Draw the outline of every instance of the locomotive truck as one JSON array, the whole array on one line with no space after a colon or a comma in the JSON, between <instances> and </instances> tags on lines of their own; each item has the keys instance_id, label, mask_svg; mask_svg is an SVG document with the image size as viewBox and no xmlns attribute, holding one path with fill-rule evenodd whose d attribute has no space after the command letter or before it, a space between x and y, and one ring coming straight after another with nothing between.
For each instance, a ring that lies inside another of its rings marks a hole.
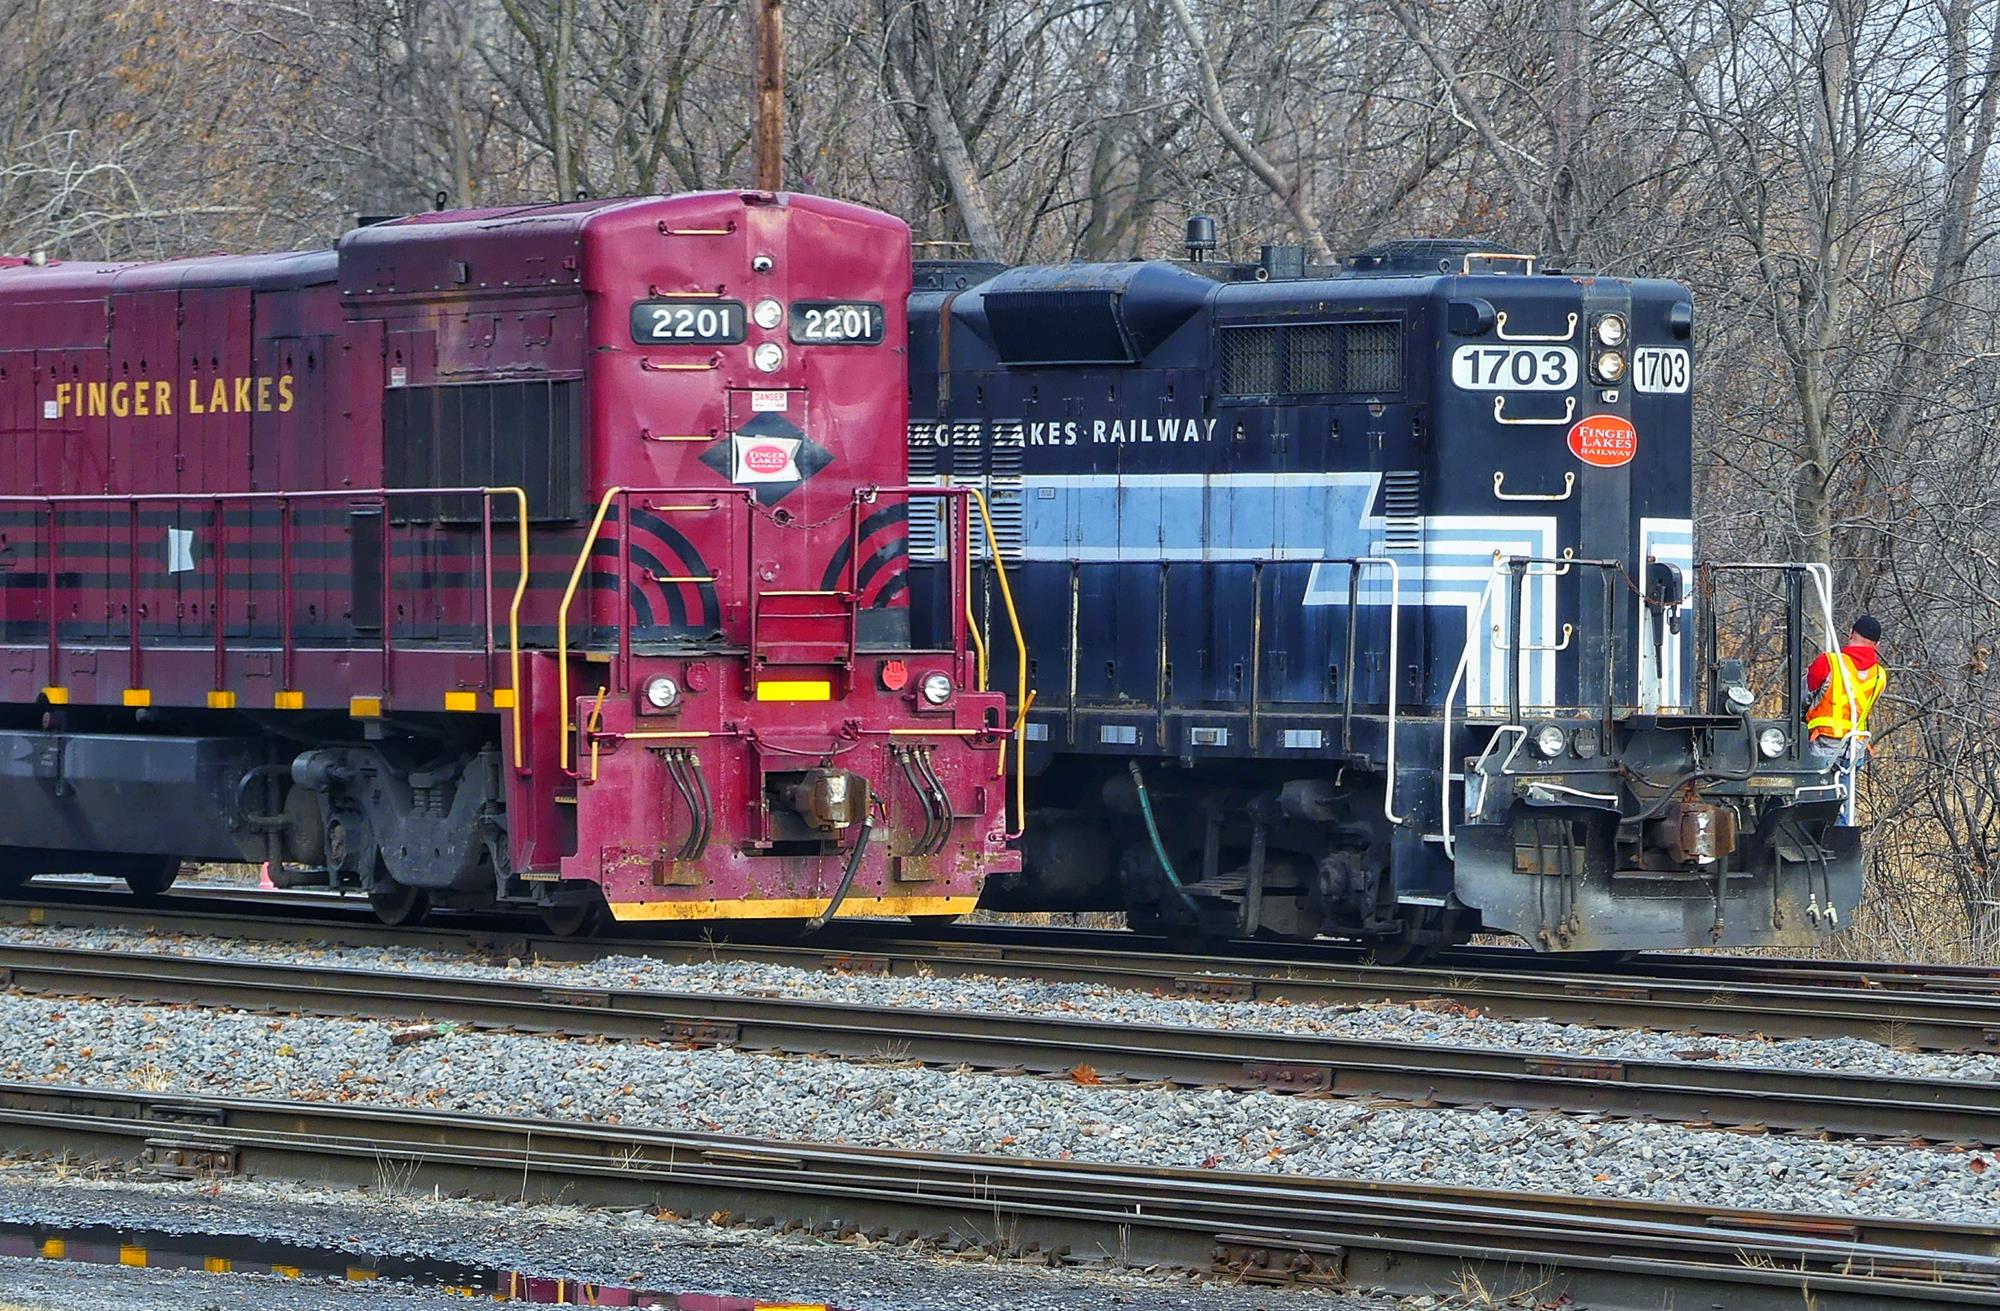
<instances>
[{"instance_id":1,"label":"locomotive truck","mask_svg":"<svg viewBox=\"0 0 2000 1311\"><path fill-rule=\"evenodd\" d=\"M964 571L977 491L906 488L908 228L894 217L816 196L734 192L431 214L354 229L332 251L117 265L0 259L0 881L75 869L120 874L139 892L163 891L184 860L267 861L282 884L364 889L384 920L408 922L433 905L535 907L561 932L617 919L818 919L841 913L952 917L973 908L988 873L1011 869L1007 698L984 690ZM911 505L921 506L943 574L935 636L912 644L905 542Z\"/></svg>"},{"instance_id":2,"label":"locomotive truck","mask_svg":"<svg viewBox=\"0 0 2000 1311\"><path fill-rule=\"evenodd\" d=\"M1823 771L1805 750L1800 674L1813 649L1834 649L1827 575L1814 565L1696 566L1691 523L1694 306L1676 282L1541 271L1529 257L1473 243L1413 240L1371 248L1335 267L1308 267L1297 248L1267 248L1254 264L1213 261L1213 225L1193 222L1187 260L1018 267L944 262L921 265L912 306L912 477L985 492L999 531L981 578L1010 574L1026 625L1030 802L1022 870L988 883L989 906L1125 909L1137 926L1203 935L1337 935L1369 942L1380 960L1408 960L1482 931L1513 934L1543 951L1813 944L1853 913L1862 883L1849 777ZM1758 693L1744 661L1721 658L1713 601L1764 595L1781 615L1784 650ZM920 621L951 613L940 521L914 511Z\"/></svg>"}]
</instances>

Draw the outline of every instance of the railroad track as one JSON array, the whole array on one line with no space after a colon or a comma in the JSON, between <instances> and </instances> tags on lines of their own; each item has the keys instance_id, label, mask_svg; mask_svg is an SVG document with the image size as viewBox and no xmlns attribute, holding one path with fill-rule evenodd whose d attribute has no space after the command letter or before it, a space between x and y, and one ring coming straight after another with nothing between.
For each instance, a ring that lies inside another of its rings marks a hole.
<instances>
[{"instance_id":1,"label":"railroad track","mask_svg":"<svg viewBox=\"0 0 2000 1311\"><path fill-rule=\"evenodd\" d=\"M1530 1290L1588 1307L1652 1311L1667 1304L1724 1307L1809 1306L1828 1311L2000 1306L2000 1231L1992 1227L1773 1213L1259 1174L1114 1166L814 1144L348 1105L157 1094L15 1083L0 1084L0 1136L9 1148L131 1163L169 1177L252 1175L428 1192L432 1187L583 1205L648 1205L827 1233L867 1232L881 1240L922 1241L1074 1263L1175 1264L1247 1280L1421 1293L1478 1286L1499 1297Z\"/></svg>"},{"instance_id":2,"label":"railroad track","mask_svg":"<svg viewBox=\"0 0 2000 1311\"><path fill-rule=\"evenodd\" d=\"M556 986L516 981L119 951L0 945L0 985L39 994L374 1019L445 1020L483 1028L652 1040L768 1053L1054 1075L1086 1067L1100 1080L1391 1098L1425 1105L1496 1105L1780 1131L1987 1145L2000 1143L2000 1084L1747 1067L1700 1061L1605 1060L1439 1045L970 1011L918 1010L750 995Z\"/></svg>"},{"instance_id":3,"label":"railroad track","mask_svg":"<svg viewBox=\"0 0 2000 1311\"><path fill-rule=\"evenodd\" d=\"M1863 987L1873 967L1817 970L1808 962L1778 962L1776 983L1746 979L1749 958L1728 958L1722 980L1678 976L1701 967L1702 957L1658 957L1660 975L1555 973L1531 954L1495 948L1476 957L1534 961L1534 969L1393 968L1359 962L1338 948L1237 944L1253 954L1238 957L1174 955L1129 935L967 927L940 938L912 938L905 924L842 921L837 943L619 935L585 941L520 933L520 921L486 915L409 931L385 928L356 902L327 895L208 890L176 894L150 905L73 886L31 887L33 899L0 903L0 920L265 939L313 937L354 945L396 945L567 962L630 953L671 961L728 959L867 973L1030 977L1226 1000L1284 999L1292 1003L1343 1005L1450 998L1491 1016L1709 1035L1755 1035L1772 1038L1861 1038L1917 1050L2000 1053L2000 991L1986 988L1989 972L1968 969L1939 973L1881 968L1897 986ZM1799 983L1800 971L1824 978Z\"/></svg>"}]
</instances>

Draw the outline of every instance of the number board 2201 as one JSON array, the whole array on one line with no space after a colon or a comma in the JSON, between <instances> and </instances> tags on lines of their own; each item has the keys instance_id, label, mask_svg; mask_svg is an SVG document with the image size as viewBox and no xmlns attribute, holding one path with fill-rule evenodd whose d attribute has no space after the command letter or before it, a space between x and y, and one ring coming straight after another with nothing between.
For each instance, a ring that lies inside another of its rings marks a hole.
<instances>
[{"instance_id":1,"label":"number board 2201","mask_svg":"<svg viewBox=\"0 0 2000 1311\"><path fill-rule=\"evenodd\" d=\"M699 345L736 344L744 341L746 326L745 306L739 301L690 297L641 300L632 305L630 325L632 340L641 345Z\"/></svg>"},{"instance_id":2,"label":"number board 2201","mask_svg":"<svg viewBox=\"0 0 2000 1311\"><path fill-rule=\"evenodd\" d=\"M874 345L883 342L886 318L882 304L871 302L804 300L793 303L790 310L790 337L793 343L804 345Z\"/></svg>"}]
</instances>

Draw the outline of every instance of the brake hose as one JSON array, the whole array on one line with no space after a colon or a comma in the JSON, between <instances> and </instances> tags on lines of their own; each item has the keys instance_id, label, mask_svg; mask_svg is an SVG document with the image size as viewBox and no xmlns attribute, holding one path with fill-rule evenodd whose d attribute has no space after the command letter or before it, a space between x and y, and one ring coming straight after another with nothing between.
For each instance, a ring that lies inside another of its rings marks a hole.
<instances>
[{"instance_id":1,"label":"brake hose","mask_svg":"<svg viewBox=\"0 0 2000 1311\"><path fill-rule=\"evenodd\" d=\"M1186 908L1198 916L1200 912L1178 875L1167 853L1157 826L1149 795L1139 764L1135 761L1128 761L1128 769L1136 788L1143 818L1154 853L1168 881Z\"/></svg>"}]
</instances>

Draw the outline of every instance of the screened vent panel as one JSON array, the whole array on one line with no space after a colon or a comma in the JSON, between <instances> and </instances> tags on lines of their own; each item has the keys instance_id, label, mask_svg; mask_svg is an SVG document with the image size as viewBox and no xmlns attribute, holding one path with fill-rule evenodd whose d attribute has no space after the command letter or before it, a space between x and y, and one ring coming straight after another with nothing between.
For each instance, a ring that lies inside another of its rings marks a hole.
<instances>
[{"instance_id":1,"label":"screened vent panel","mask_svg":"<svg viewBox=\"0 0 2000 1311\"><path fill-rule=\"evenodd\" d=\"M1384 523L1383 548L1389 552L1416 552L1422 550L1422 500L1421 475L1414 471L1394 471L1384 473L1381 492Z\"/></svg>"},{"instance_id":2,"label":"screened vent panel","mask_svg":"<svg viewBox=\"0 0 2000 1311\"><path fill-rule=\"evenodd\" d=\"M1351 392L1397 392L1403 387L1402 333L1396 323L1353 323L1345 326L1345 390Z\"/></svg>"},{"instance_id":3,"label":"screened vent panel","mask_svg":"<svg viewBox=\"0 0 2000 1311\"><path fill-rule=\"evenodd\" d=\"M1324 393L1345 390L1340 384L1341 374L1336 327L1329 324L1290 325L1281 330L1284 336L1286 365L1285 390L1296 393Z\"/></svg>"},{"instance_id":4,"label":"screened vent panel","mask_svg":"<svg viewBox=\"0 0 2000 1311\"><path fill-rule=\"evenodd\" d=\"M1223 326L1218 332L1218 356L1221 394L1237 396L1290 395L1389 394L1403 390L1402 328L1395 321Z\"/></svg>"},{"instance_id":5,"label":"screened vent panel","mask_svg":"<svg viewBox=\"0 0 2000 1311\"><path fill-rule=\"evenodd\" d=\"M1219 332L1219 356L1221 389L1224 394L1248 395L1273 393L1281 390L1280 328L1261 327L1225 327Z\"/></svg>"}]
</instances>

